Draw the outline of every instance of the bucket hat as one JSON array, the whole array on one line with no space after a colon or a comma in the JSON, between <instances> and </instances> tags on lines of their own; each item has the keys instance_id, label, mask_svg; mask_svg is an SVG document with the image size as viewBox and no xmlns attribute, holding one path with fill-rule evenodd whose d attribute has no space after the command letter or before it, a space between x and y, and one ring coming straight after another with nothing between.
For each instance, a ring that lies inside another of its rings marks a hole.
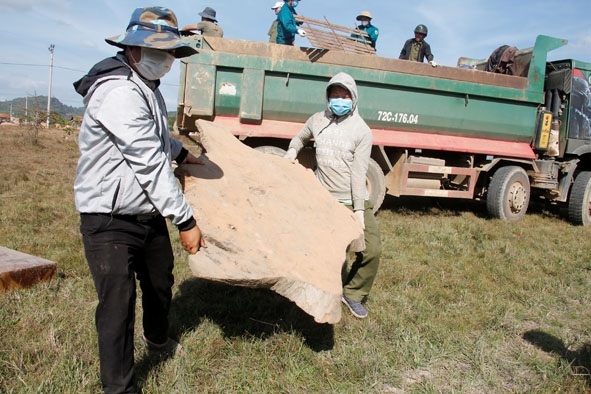
<instances>
[{"instance_id":1,"label":"bucket hat","mask_svg":"<svg viewBox=\"0 0 591 394\"><path fill-rule=\"evenodd\" d=\"M360 20L361 17L365 17L371 19L372 19L372 17L369 11L362 11L356 18L356 20Z\"/></svg>"},{"instance_id":2,"label":"bucket hat","mask_svg":"<svg viewBox=\"0 0 591 394\"><path fill-rule=\"evenodd\" d=\"M205 9L200 13L198 15L204 18L212 20L215 22L217 22L216 16L216 12L213 8L209 7L205 7Z\"/></svg>"},{"instance_id":3,"label":"bucket hat","mask_svg":"<svg viewBox=\"0 0 591 394\"><path fill-rule=\"evenodd\" d=\"M276 10L274 9L281 8L283 6L284 2L285 1L279 1L275 3L273 7L270 8L274 10Z\"/></svg>"},{"instance_id":4,"label":"bucket hat","mask_svg":"<svg viewBox=\"0 0 591 394\"><path fill-rule=\"evenodd\" d=\"M176 15L171 10L164 7L143 7L135 9L131 16L130 21L125 33L105 39L108 44L123 48L130 46L137 46L163 50L175 50L175 57L180 58L192 55L198 53L198 51L180 39Z\"/></svg>"}]
</instances>

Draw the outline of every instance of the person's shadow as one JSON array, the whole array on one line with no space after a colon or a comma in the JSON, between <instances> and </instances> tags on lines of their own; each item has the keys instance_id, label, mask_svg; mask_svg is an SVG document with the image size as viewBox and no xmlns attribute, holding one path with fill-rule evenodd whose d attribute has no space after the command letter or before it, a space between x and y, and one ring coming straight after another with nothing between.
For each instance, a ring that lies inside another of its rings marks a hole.
<instances>
[{"instance_id":1,"label":"person's shadow","mask_svg":"<svg viewBox=\"0 0 591 394\"><path fill-rule=\"evenodd\" d=\"M330 350L334 345L334 330L332 325L316 323L312 317L303 311L294 303L270 290L257 288L247 288L209 281L197 278L193 278L184 282L180 285L179 292L173 300L171 311L171 335L180 335L197 327L203 319L209 319L220 327L226 337L246 336L250 337L267 338L280 332L297 332L303 337L306 345L315 351Z\"/></svg>"},{"instance_id":2,"label":"person's shadow","mask_svg":"<svg viewBox=\"0 0 591 394\"><path fill-rule=\"evenodd\" d=\"M585 376L587 386L591 385L591 344L585 344L579 349L574 351L567 348L563 341L552 335L539 330L529 330L522 335L524 339L545 352L552 353L558 355L570 364L571 368L575 374Z\"/></svg>"},{"instance_id":3,"label":"person's shadow","mask_svg":"<svg viewBox=\"0 0 591 394\"><path fill-rule=\"evenodd\" d=\"M220 327L225 337L267 338L282 332L296 333L303 338L305 345L317 352L333 349L334 345L334 325L316 323L312 317L303 311L294 303L270 290L257 288L247 288L209 281L197 278L191 278L181 283L178 292L173 299L169 316L170 326L169 335L173 338L179 338L185 333L196 329L206 318ZM139 387L145 380L149 372L164 360L146 355L136 362L135 368ZM185 347L185 358L188 351Z\"/></svg>"}]
</instances>

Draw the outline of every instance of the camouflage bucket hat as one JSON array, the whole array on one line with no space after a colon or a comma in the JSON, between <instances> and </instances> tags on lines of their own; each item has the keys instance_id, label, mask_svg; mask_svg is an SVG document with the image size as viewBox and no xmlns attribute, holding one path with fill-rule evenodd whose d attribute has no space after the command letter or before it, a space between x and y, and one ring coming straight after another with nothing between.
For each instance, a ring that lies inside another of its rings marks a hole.
<instances>
[{"instance_id":1,"label":"camouflage bucket hat","mask_svg":"<svg viewBox=\"0 0 591 394\"><path fill-rule=\"evenodd\" d=\"M192 55L199 52L180 39L176 15L169 9L162 7L143 7L135 9L132 15L128 26L125 33L105 39L106 43L122 48L129 46L137 46L165 50L175 50L175 57L180 58Z\"/></svg>"}]
</instances>

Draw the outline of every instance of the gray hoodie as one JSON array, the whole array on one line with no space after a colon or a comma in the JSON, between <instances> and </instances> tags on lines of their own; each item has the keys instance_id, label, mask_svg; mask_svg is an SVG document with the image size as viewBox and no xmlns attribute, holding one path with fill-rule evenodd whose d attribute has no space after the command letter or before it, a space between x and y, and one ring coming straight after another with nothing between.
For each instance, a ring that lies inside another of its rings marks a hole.
<instances>
[{"instance_id":1,"label":"gray hoodie","mask_svg":"<svg viewBox=\"0 0 591 394\"><path fill-rule=\"evenodd\" d=\"M346 204L352 204L354 210L364 210L364 202L369 196L366 186L366 178L373 140L372 131L358 113L358 94L356 84L353 78L344 72L340 72L329 81L326 92L327 109L311 116L307 121L302 129L291 141L289 147L299 152L309 140L314 139L316 151L317 168L315 172L320 183L338 200ZM352 99L352 110L344 116L338 117L333 114L329 107L328 94L329 88L333 85L339 85L345 88L350 92Z\"/></svg>"},{"instance_id":2,"label":"gray hoodie","mask_svg":"<svg viewBox=\"0 0 591 394\"><path fill-rule=\"evenodd\" d=\"M171 167L171 160L179 159L182 149L181 142L170 137L167 122L167 113L164 101L155 83L141 79L137 73L131 69L122 55L118 54L115 58L107 59L94 67L89 74L74 84L78 92L83 95L86 108L79 136L80 157L74 187L76 208L83 213L103 213L123 215L159 214L170 219L175 226L184 225L193 220L193 210L187 203Z\"/></svg>"}]
</instances>

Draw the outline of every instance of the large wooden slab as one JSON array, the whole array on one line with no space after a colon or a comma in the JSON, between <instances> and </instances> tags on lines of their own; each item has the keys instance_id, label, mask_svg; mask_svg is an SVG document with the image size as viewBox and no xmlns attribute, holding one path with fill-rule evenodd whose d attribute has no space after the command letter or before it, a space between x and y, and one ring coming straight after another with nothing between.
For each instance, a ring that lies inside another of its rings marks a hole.
<instances>
[{"instance_id":1,"label":"large wooden slab","mask_svg":"<svg viewBox=\"0 0 591 394\"><path fill-rule=\"evenodd\" d=\"M0 246L0 292L5 292L12 289L25 288L32 286L40 282L49 280L55 277L57 269L57 265L55 262L20 252Z\"/></svg>"},{"instance_id":2,"label":"large wooden slab","mask_svg":"<svg viewBox=\"0 0 591 394\"><path fill-rule=\"evenodd\" d=\"M351 212L335 200L319 183L311 171L278 156L255 151L238 141L229 131L209 122L198 120L197 124L200 139L210 161L206 166L186 165L179 167L177 172L183 184L186 197L195 210L195 216L209 246L189 258L191 270L198 277L242 286L268 288L291 300L320 323L337 323L341 316L341 269L348 245L363 236L363 230Z\"/></svg>"}]
</instances>

